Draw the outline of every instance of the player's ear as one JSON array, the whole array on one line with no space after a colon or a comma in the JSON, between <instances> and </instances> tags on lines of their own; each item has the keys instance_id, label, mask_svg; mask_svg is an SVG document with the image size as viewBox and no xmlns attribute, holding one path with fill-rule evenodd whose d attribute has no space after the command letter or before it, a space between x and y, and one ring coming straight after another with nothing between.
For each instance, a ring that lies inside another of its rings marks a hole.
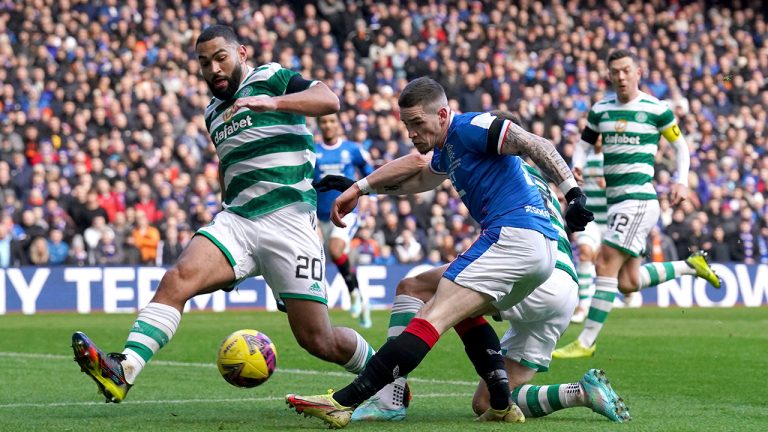
<instances>
[{"instance_id":1,"label":"player's ear","mask_svg":"<svg viewBox=\"0 0 768 432\"><path fill-rule=\"evenodd\" d=\"M439 121L441 126L447 122L449 115L449 109L447 106L443 106L438 109L437 115L438 114Z\"/></svg>"},{"instance_id":2,"label":"player's ear","mask_svg":"<svg viewBox=\"0 0 768 432\"><path fill-rule=\"evenodd\" d=\"M247 58L247 50L245 46L243 45L239 45L238 50L237 49L239 59L241 63L245 62Z\"/></svg>"}]
</instances>

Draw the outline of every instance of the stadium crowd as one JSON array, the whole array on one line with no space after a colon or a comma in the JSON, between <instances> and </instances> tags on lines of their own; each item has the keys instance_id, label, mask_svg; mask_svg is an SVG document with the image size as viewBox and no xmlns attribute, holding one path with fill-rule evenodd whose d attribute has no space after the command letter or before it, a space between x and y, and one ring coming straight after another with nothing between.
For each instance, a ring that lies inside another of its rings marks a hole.
<instances>
[{"instance_id":1,"label":"stadium crowd","mask_svg":"<svg viewBox=\"0 0 768 432\"><path fill-rule=\"evenodd\" d=\"M591 105L609 94L605 58L610 48L636 48L644 73L640 88L672 106L691 149L690 199L679 208L670 207L668 196L675 153L662 139L657 157L656 183L663 215L649 242L649 260L674 260L697 248L710 251L712 260L768 264L768 130L768 30L765 11L745 6L706 8L705 2L621 1L428 1L376 2L369 0L272 1L198 0L33 0L0 2L0 266L53 265L171 264L197 228L210 222L220 206L217 160L202 114L211 97L194 55L194 39L207 24L220 23L235 26L255 65L273 61L325 82L341 99L340 119L347 137L368 150L377 167L412 150L404 127L398 120L397 96L408 80L428 73L444 86L453 109L464 112L505 109L516 113L528 129L551 140L569 161ZM471 244L477 228L448 182L438 190L408 198L369 197L361 203L364 218L352 247L359 263L446 263Z\"/></svg>"}]
</instances>

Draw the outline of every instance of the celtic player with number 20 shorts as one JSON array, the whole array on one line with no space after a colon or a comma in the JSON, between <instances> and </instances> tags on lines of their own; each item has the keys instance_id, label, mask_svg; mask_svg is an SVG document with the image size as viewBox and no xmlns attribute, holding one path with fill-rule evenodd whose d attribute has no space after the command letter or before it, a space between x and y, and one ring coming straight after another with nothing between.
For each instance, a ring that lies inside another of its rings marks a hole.
<instances>
[{"instance_id":1,"label":"celtic player with number 20 shorts","mask_svg":"<svg viewBox=\"0 0 768 432\"><path fill-rule=\"evenodd\" d=\"M122 353L105 354L83 333L77 332L71 337L75 359L83 371L93 379L108 402L121 402L148 361L171 340L178 327L185 304L196 295L231 289L245 278L262 274L277 298L285 302L290 326L299 345L316 357L339 364L352 373L360 373L373 354L371 346L352 328L332 327L328 316L322 245L316 233L316 193L312 186L315 158L313 138L306 126L305 116L322 116L339 110L339 99L322 83L306 79L274 62L255 68L248 66L246 46L239 44L233 28L212 24L199 35L195 46L203 77L214 96L205 113L205 122L219 158L223 208L208 226L199 229L174 266L165 273L153 298L140 312L130 331Z\"/></svg>"},{"instance_id":2,"label":"celtic player with number 20 shorts","mask_svg":"<svg viewBox=\"0 0 768 432\"><path fill-rule=\"evenodd\" d=\"M656 192L652 182L654 175L654 161L661 135L677 150L677 180L671 189L671 201L675 206L687 198L688 190L689 150L672 111L663 103L654 97L639 90L639 82L642 71L634 54L627 50L617 50L608 55L609 76L617 94L595 104L588 113L587 124L573 158L574 172L578 174L584 168L587 150L602 136L607 206L607 230L601 244L596 265L595 291L583 330L577 340L553 353L553 358L578 358L595 355L595 342L611 309L618 290L628 293L685 275L697 275L719 288L720 280L709 266L702 252L694 253L684 261L652 263L641 266L648 234L658 221L660 210Z\"/></svg>"}]
</instances>

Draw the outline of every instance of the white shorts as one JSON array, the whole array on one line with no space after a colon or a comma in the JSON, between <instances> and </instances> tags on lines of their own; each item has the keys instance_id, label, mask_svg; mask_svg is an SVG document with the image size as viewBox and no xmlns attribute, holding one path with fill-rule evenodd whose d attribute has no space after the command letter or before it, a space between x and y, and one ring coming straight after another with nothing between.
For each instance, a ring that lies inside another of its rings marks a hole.
<instances>
[{"instance_id":1,"label":"white shorts","mask_svg":"<svg viewBox=\"0 0 768 432\"><path fill-rule=\"evenodd\" d=\"M325 245L332 238L337 238L343 240L346 244L344 253L349 253L349 249L351 241L357 231L359 224L359 219L357 213L349 213L342 218L342 220L347 226L345 229L334 225L332 221L321 221L319 222Z\"/></svg>"},{"instance_id":2,"label":"white shorts","mask_svg":"<svg viewBox=\"0 0 768 432\"><path fill-rule=\"evenodd\" d=\"M213 242L227 258L235 273L235 285L248 277L262 275L277 299L292 298L311 300L327 304L327 290L324 276L325 258L321 244L316 231L316 213L300 205L291 205L250 220L225 210L217 214L212 223L199 229L195 234L204 236Z\"/></svg>"},{"instance_id":3,"label":"white shorts","mask_svg":"<svg viewBox=\"0 0 768 432\"><path fill-rule=\"evenodd\" d=\"M546 238L543 234L533 230L509 227L485 229L475 242L451 263L443 276L456 283L471 290L489 295L493 298L493 304L499 311L507 309L521 301L552 274L556 261L557 241Z\"/></svg>"},{"instance_id":4,"label":"white shorts","mask_svg":"<svg viewBox=\"0 0 768 432\"><path fill-rule=\"evenodd\" d=\"M519 304L507 310L500 313L502 319L509 321L509 328L501 339L501 346L503 354L509 359L540 372L546 371L551 361L551 355L560 337L569 325L572 314L578 302L578 285L568 273L559 269L555 269L551 276Z\"/></svg>"},{"instance_id":5,"label":"white shorts","mask_svg":"<svg viewBox=\"0 0 768 432\"><path fill-rule=\"evenodd\" d=\"M582 246L584 245L590 247L593 251L597 251L599 248L603 237L607 229L606 224L598 224L593 221L586 225L585 230L575 233L575 242L577 246Z\"/></svg>"},{"instance_id":6,"label":"white shorts","mask_svg":"<svg viewBox=\"0 0 768 432\"><path fill-rule=\"evenodd\" d=\"M660 208L658 200L627 200L609 206L607 214L608 225L607 230L603 239L603 243L622 251L634 257L639 257L645 254L647 238L651 230L656 224L660 216Z\"/></svg>"}]
</instances>

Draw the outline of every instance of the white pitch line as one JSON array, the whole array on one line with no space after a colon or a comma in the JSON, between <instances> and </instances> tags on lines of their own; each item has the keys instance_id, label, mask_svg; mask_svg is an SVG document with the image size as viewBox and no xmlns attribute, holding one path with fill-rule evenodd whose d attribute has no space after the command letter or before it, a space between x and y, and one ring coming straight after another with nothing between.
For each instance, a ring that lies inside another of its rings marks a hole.
<instances>
[{"instance_id":1,"label":"white pitch line","mask_svg":"<svg viewBox=\"0 0 768 432\"><path fill-rule=\"evenodd\" d=\"M72 360L71 356L51 354L37 353L0 352L0 357L10 357L40 359L65 360ZM350 378L350 373L334 371L326 371L295 369L286 369L280 368L278 372L299 375L310 375L315 376L319 375ZM415 383L421 383L441 385L457 385L476 386L478 381L447 380L418 378L414 377L408 380ZM184 362L156 360L151 363L163 366L182 367L205 368L217 368L213 363L206 363Z\"/></svg>"},{"instance_id":2,"label":"white pitch line","mask_svg":"<svg viewBox=\"0 0 768 432\"><path fill-rule=\"evenodd\" d=\"M143 405L162 404L180 404L203 403L223 403L256 402L282 401L285 397L269 396L271 397L251 398L204 399L155 400L132 400L121 405L130 405L139 404ZM28 403L0 404L0 409L9 408L49 408L62 407L85 406L104 406L109 404L102 402L89 401L91 402L66 402L44 403ZM430 393L426 394L413 395L414 398L438 398L461 397L468 397L470 394L458 393Z\"/></svg>"}]
</instances>

